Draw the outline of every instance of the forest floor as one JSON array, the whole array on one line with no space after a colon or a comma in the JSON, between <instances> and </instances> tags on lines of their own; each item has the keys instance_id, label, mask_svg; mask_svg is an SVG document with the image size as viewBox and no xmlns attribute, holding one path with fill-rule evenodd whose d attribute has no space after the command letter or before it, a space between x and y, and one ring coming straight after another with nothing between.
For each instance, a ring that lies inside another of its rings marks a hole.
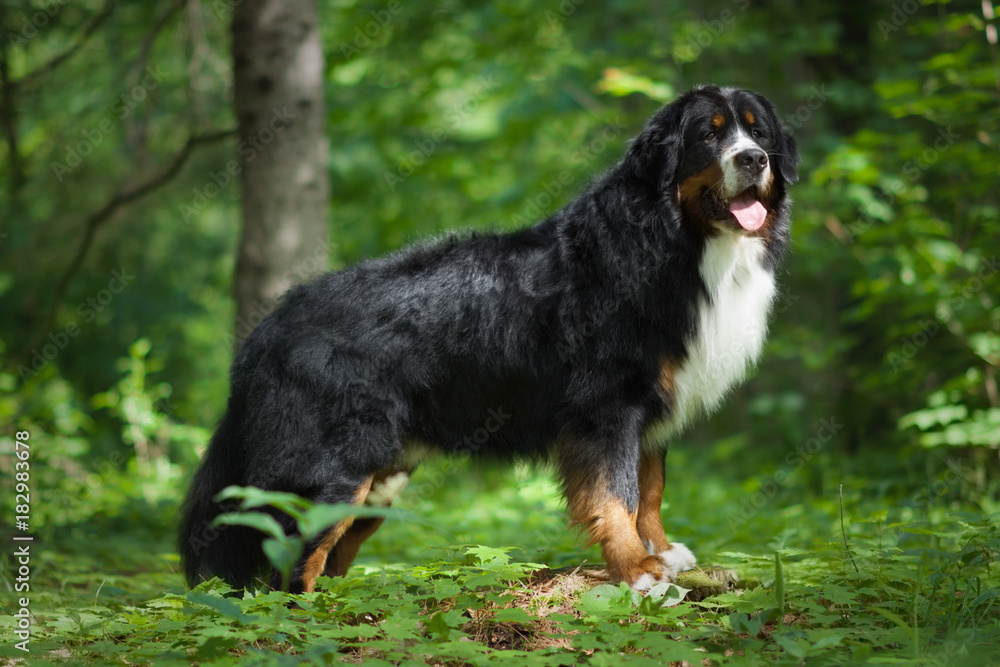
<instances>
[{"instance_id":1,"label":"forest floor","mask_svg":"<svg viewBox=\"0 0 1000 667\"><path fill-rule=\"evenodd\" d=\"M372 664L481 665L662 664L685 665L839 665L890 664L977 666L1000 664L1000 506L984 496L971 504L960 476L908 474L892 461L831 456L803 465L723 446L708 456L678 447L670 454L663 516L669 537L689 544L703 565L677 582L691 591L666 586L645 597L600 581L600 551L581 547L576 533L566 527L557 487L548 469L525 466L506 468L434 461L419 469L396 505L427 519L426 524L392 518L365 545L348 578L324 580L318 593L293 596L272 592L232 596L218 580L186 591L173 542L177 503L128 503L119 512L45 530L32 547L30 654L17 649L13 557L5 549L4 615L0 622L0 665Z\"/></svg>"}]
</instances>

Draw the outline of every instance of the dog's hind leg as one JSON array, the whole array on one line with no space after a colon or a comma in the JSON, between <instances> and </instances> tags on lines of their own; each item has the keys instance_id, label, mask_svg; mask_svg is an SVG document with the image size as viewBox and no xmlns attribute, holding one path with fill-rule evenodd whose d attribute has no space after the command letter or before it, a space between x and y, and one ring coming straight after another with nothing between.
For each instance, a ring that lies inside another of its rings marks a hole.
<instances>
[{"instance_id":1,"label":"dog's hind leg","mask_svg":"<svg viewBox=\"0 0 1000 667\"><path fill-rule=\"evenodd\" d=\"M337 543L328 556L323 574L332 577L345 575L353 562L363 542L375 532L385 520L381 517L370 517L355 520L349 529Z\"/></svg>"},{"instance_id":2,"label":"dog's hind leg","mask_svg":"<svg viewBox=\"0 0 1000 667\"><path fill-rule=\"evenodd\" d=\"M293 572L290 588L292 592L313 592L316 578L325 572L331 552L342 538L350 531L354 523L354 517L347 517L336 524L313 540L306 548L304 561L300 561ZM354 493L353 504L358 505L362 504L370 491L374 476L370 475L359 485Z\"/></svg>"},{"instance_id":3,"label":"dog's hind leg","mask_svg":"<svg viewBox=\"0 0 1000 667\"><path fill-rule=\"evenodd\" d=\"M344 576L347 572L357 555L362 543L378 530L384 521L384 517L367 517L355 520L351 527L337 543L329 555L324 573L325 577ZM384 471L375 476L368 501L376 506L388 507L406 484L414 468L403 470Z\"/></svg>"}]
</instances>

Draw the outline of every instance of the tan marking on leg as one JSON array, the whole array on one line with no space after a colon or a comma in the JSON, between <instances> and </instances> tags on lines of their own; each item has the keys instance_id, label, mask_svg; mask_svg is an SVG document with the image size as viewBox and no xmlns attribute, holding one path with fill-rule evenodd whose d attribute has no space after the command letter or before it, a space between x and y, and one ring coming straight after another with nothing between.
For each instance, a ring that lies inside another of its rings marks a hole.
<instances>
[{"instance_id":1,"label":"tan marking on leg","mask_svg":"<svg viewBox=\"0 0 1000 667\"><path fill-rule=\"evenodd\" d=\"M348 517L333 526L324 536L314 551L310 554L305 563L302 579L305 592L312 592L315 587L315 580L325 569L330 551L351 527L354 521L354 517ZM371 487L374 477L370 475L356 492L353 504L358 505L363 503Z\"/></svg>"},{"instance_id":2,"label":"tan marking on leg","mask_svg":"<svg viewBox=\"0 0 1000 667\"><path fill-rule=\"evenodd\" d=\"M647 573L659 578L663 563L658 557L649 555L644 546L636 529L636 513L628 511L624 503L608 491L606 482L592 471L563 465L563 475L571 522L586 529L588 533L588 544L600 543L610 579L617 581L624 581L631 585L642 575Z\"/></svg>"},{"instance_id":3,"label":"tan marking on leg","mask_svg":"<svg viewBox=\"0 0 1000 667\"><path fill-rule=\"evenodd\" d=\"M636 514L628 512L623 503L610 497L606 497L595 506L596 515L589 525L594 541L600 542L609 576L616 581L624 581L630 585L635 583L641 575L649 573L659 578L662 568L662 562L658 557L647 552L636 530Z\"/></svg>"},{"instance_id":4,"label":"tan marking on leg","mask_svg":"<svg viewBox=\"0 0 1000 667\"><path fill-rule=\"evenodd\" d=\"M305 592L313 592L315 585L315 580L325 568L331 550L353 523L353 518L348 517L329 530L319 544L306 561L302 577Z\"/></svg>"},{"instance_id":5,"label":"tan marking on leg","mask_svg":"<svg viewBox=\"0 0 1000 667\"><path fill-rule=\"evenodd\" d=\"M362 543L378 529L385 520L381 517L372 517L364 519L357 520L337 543L327 559L324 575L332 577L345 575L356 557Z\"/></svg>"},{"instance_id":6,"label":"tan marking on leg","mask_svg":"<svg viewBox=\"0 0 1000 667\"><path fill-rule=\"evenodd\" d=\"M345 576L364 541L374 533L385 520L381 517L370 517L355 521L347 531L334 546L327 559L324 571L324 576ZM409 471L392 469L376 473L373 478L365 503L376 506L389 507L392 501L402 490L409 478Z\"/></svg>"},{"instance_id":7,"label":"tan marking on leg","mask_svg":"<svg viewBox=\"0 0 1000 667\"><path fill-rule=\"evenodd\" d=\"M652 553L657 554L670 548L663 529L661 514L661 508L664 486L664 452L649 452L645 451L641 453L639 468L639 503L636 524L638 533L643 542Z\"/></svg>"}]
</instances>

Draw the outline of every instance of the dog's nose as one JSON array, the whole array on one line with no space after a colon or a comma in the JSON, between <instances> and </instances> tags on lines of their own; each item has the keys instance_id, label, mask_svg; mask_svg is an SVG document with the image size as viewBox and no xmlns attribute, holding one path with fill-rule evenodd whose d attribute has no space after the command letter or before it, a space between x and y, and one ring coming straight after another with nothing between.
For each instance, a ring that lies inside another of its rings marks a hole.
<instances>
[{"instance_id":1,"label":"dog's nose","mask_svg":"<svg viewBox=\"0 0 1000 667\"><path fill-rule=\"evenodd\" d=\"M749 149L740 152L733 157L737 166L755 176L759 175L768 165L768 156L763 150L757 149Z\"/></svg>"}]
</instances>

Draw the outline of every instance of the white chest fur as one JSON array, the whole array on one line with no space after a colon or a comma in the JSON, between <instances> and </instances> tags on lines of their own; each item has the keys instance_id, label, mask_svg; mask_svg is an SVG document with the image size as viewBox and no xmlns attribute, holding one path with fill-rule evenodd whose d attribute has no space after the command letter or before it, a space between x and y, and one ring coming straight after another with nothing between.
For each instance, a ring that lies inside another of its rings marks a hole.
<instances>
[{"instance_id":1,"label":"white chest fur","mask_svg":"<svg viewBox=\"0 0 1000 667\"><path fill-rule=\"evenodd\" d=\"M675 435L700 415L714 410L733 386L743 379L760 355L767 334L767 319L776 290L774 276L762 266L765 248L762 240L726 231L708 241L699 269L709 295L698 300L697 332L687 343L688 356L675 370L672 380L673 403L670 418L650 429L646 435L647 443L654 446Z\"/></svg>"}]
</instances>

